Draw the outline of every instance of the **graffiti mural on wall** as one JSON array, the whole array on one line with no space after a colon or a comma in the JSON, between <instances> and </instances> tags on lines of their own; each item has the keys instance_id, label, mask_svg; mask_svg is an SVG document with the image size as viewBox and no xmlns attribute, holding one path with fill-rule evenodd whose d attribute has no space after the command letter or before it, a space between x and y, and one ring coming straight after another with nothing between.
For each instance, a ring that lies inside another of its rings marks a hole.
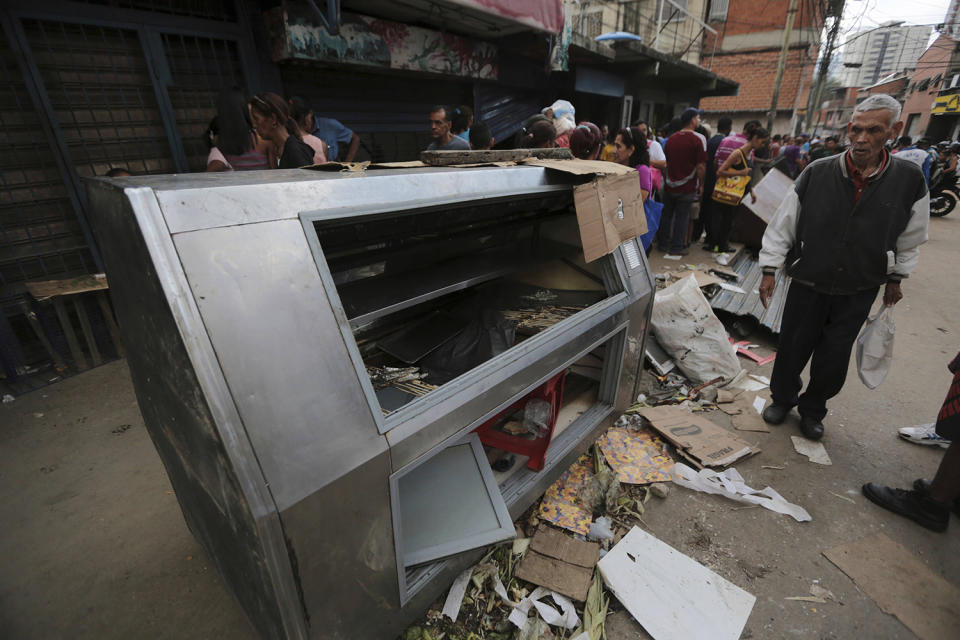
<instances>
[{"instance_id":1,"label":"graffiti mural on wall","mask_svg":"<svg viewBox=\"0 0 960 640\"><path fill-rule=\"evenodd\" d=\"M267 17L273 44L272 49L274 60L293 59L363 65L493 80L497 80L497 49L494 45L432 30L360 15L343 13L339 35L331 35L305 7L293 2L286 2L283 17L277 11Z\"/></svg>"}]
</instances>

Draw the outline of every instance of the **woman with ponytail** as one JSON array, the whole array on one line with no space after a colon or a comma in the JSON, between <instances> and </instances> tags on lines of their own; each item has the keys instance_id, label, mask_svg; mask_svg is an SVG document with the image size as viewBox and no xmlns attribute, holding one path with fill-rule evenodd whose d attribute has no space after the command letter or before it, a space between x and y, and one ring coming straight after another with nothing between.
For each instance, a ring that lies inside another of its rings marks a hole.
<instances>
[{"instance_id":1,"label":"woman with ponytail","mask_svg":"<svg viewBox=\"0 0 960 640\"><path fill-rule=\"evenodd\" d=\"M254 95L248 103L251 119L255 130L260 137L273 143L274 155L278 158L276 167L281 169L307 166L313 164L314 150L301 139L303 134L295 120L291 116L287 103L277 94L266 92Z\"/></svg>"}]
</instances>

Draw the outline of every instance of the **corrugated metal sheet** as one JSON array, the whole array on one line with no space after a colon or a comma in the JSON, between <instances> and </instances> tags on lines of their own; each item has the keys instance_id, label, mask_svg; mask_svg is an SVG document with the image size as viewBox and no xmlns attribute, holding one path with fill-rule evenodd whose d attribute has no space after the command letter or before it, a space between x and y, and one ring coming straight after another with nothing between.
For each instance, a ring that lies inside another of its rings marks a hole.
<instances>
[{"instance_id":1,"label":"corrugated metal sheet","mask_svg":"<svg viewBox=\"0 0 960 640\"><path fill-rule=\"evenodd\" d=\"M779 334L785 300L790 278L784 274L782 270L778 271L774 293L767 308L763 308L758 291L762 273L758 260L750 252L742 251L730 266L741 277L737 285L747 292L743 294L721 289L710 301L712 308L724 311L740 316L752 316L774 333Z\"/></svg>"}]
</instances>

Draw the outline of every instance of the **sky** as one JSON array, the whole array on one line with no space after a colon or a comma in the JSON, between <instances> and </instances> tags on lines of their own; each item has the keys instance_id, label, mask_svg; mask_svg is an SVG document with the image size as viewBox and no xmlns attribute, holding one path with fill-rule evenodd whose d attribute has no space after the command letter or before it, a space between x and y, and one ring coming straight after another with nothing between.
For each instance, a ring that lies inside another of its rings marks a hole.
<instances>
[{"instance_id":1,"label":"sky","mask_svg":"<svg viewBox=\"0 0 960 640\"><path fill-rule=\"evenodd\" d=\"M850 35L863 30L872 28L878 25L891 20L904 21L908 24L934 24L943 22L951 0L847 0L844 12L843 29L846 35Z\"/></svg>"}]
</instances>

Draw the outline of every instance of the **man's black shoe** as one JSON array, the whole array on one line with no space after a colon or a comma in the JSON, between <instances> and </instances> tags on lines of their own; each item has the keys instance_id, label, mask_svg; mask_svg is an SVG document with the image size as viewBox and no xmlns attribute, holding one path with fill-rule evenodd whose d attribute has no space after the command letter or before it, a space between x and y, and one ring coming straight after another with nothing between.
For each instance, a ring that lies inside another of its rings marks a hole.
<instances>
[{"instance_id":1,"label":"man's black shoe","mask_svg":"<svg viewBox=\"0 0 960 640\"><path fill-rule=\"evenodd\" d=\"M822 438L824 431L824 426L820 420L801 415L800 428L802 433L807 439L814 440L818 440Z\"/></svg>"},{"instance_id":2,"label":"man's black shoe","mask_svg":"<svg viewBox=\"0 0 960 640\"><path fill-rule=\"evenodd\" d=\"M925 496L929 496L931 481L923 478L920 478L914 481L913 487L915 491ZM954 500L952 511L960 517L960 497Z\"/></svg>"},{"instance_id":3,"label":"man's black shoe","mask_svg":"<svg viewBox=\"0 0 960 640\"><path fill-rule=\"evenodd\" d=\"M919 492L900 489L895 489L874 483L868 483L862 486L862 493L871 501L881 507L910 519L924 527L937 532L942 532L946 530L949 522L949 508L932 500Z\"/></svg>"},{"instance_id":4,"label":"man's black shoe","mask_svg":"<svg viewBox=\"0 0 960 640\"><path fill-rule=\"evenodd\" d=\"M779 404L774 402L763 410L762 415L765 422L772 424L782 424L791 408L789 405Z\"/></svg>"}]
</instances>

